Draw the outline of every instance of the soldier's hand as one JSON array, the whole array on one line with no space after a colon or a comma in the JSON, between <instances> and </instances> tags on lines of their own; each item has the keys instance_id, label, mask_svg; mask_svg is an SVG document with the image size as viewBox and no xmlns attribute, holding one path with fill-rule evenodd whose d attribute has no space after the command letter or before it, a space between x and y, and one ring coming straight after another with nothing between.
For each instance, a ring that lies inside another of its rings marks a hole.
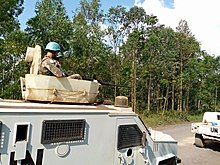
<instances>
[{"instance_id":1,"label":"soldier's hand","mask_svg":"<svg viewBox=\"0 0 220 165\"><path fill-rule=\"evenodd\" d=\"M75 74L68 76L68 78L75 79L83 80L82 79L82 77L78 74Z\"/></svg>"}]
</instances>

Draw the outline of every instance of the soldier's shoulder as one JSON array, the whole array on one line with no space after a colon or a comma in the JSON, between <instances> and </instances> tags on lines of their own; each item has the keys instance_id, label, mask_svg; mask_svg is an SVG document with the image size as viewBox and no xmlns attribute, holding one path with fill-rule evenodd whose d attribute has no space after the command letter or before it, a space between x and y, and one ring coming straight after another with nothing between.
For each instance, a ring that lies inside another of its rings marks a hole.
<instances>
[{"instance_id":1,"label":"soldier's shoulder","mask_svg":"<svg viewBox=\"0 0 220 165\"><path fill-rule=\"evenodd\" d=\"M57 61L46 56L42 59L42 63L53 64L57 63L55 62Z\"/></svg>"}]
</instances>

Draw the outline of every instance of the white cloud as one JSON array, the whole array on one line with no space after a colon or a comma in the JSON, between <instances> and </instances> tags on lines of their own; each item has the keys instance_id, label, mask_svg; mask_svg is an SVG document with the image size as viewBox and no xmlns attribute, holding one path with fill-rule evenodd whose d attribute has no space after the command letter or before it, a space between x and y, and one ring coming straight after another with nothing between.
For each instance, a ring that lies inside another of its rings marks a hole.
<instances>
[{"instance_id":1,"label":"white cloud","mask_svg":"<svg viewBox=\"0 0 220 165\"><path fill-rule=\"evenodd\" d=\"M164 4L161 3L161 0L145 0L141 2L140 0L135 0L135 5L139 6L144 8L147 14L152 14L158 17L159 23L164 24L171 27L175 30L178 24L181 19L186 20L192 33L201 44L201 48L209 53L209 54L220 55L220 15L218 12L219 4L219 0L174 0L173 8L172 9L164 7Z\"/></svg>"}]
</instances>

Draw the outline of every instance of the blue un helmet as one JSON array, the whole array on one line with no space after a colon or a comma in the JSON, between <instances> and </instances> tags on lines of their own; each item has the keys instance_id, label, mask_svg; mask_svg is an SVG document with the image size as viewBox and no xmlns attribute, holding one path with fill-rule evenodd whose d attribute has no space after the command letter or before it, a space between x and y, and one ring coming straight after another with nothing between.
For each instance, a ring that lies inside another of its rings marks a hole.
<instances>
[{"instance_id":1,"label":"blue un helmet","mask_svg":"<svg viewBox=\"0 0 220 165\"><path fill-rule=\"evenodd\" d=\"M46 46L46 50L56 51L60 51L60 45L58 43L54 42L49 42Z\"/></svg>"}]
</instances>

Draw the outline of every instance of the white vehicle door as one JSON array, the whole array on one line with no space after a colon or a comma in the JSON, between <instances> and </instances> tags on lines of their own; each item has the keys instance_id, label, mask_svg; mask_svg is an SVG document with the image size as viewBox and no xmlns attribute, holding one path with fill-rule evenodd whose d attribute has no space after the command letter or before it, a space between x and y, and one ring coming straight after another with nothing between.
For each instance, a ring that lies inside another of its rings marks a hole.
<instances>
[{"instance_id":1,"label":"white vehicle door","mask_svg":"<svg viewBox=\"0 0 220 165\"><path fill-rule=\"evenodd\" d=\"M116 137L116 141L115 160L115 165L146 165L147 163L146 157L145 154L147 146L142 143L146 144L145 140L146 138L141 130L138 126L134 119L134 118L121 118L117 119ZM143 138L144 137L144 140L142 140Z\"/></svg>"}]
</instances>

